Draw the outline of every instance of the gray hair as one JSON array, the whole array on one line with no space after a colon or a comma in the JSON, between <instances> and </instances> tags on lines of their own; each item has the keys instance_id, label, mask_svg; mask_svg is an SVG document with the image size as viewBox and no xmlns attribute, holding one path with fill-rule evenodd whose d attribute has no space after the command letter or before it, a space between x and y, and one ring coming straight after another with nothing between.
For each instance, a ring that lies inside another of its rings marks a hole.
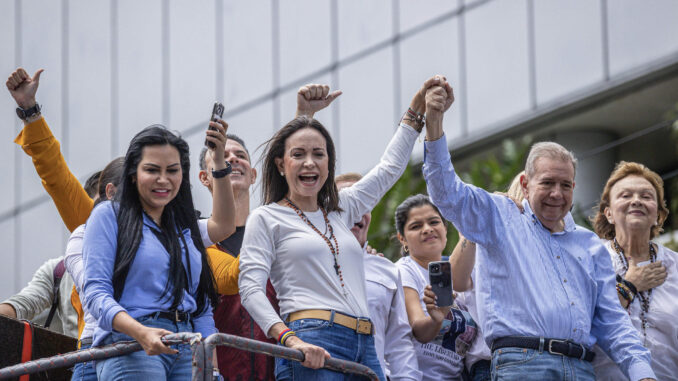
<instances>
[{"instance_id":1,"label":"gray hair","mask_svg":"<svg viewBox=\"0 0 678 381\"><path fill-rule=\"evenodd\" d=\"M537 160L541 158L546 158L558 160L571 163L576 175L577 160L572 152L568 150L559 144L554 142L540 142L534 144L531 148L526 161L525 172L528 178L530 178L534 176L536 168L535 167Z\"/></svg>"}]
</instances>

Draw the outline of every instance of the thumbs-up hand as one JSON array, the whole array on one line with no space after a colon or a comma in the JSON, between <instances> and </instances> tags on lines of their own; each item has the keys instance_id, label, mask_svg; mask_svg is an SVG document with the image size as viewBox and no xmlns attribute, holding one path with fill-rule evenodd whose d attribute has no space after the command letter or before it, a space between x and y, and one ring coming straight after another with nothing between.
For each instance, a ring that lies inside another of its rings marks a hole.
<instances>
[{"instance_id":1,"label":"thumbs-up hand","mask_svg":"<svg viewBox=\"0 0 678 381\"><path fill-rule=\"evenodd\" d=\"M17 68L8 78L6 84L7 88L19 107L23 109L28 109L34 106L36 102L35 99L35 95L37 91L40 77L44 69L38 69L32 78L23 68Z\"/></svg>"}]
</instances>

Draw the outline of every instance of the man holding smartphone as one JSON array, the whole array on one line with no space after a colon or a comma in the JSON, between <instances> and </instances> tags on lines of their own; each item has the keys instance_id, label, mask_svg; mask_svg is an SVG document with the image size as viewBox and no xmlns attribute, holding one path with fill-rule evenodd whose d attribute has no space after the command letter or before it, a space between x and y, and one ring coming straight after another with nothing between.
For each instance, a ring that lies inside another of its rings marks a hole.
<instances>
[{"instance_id":1,"label":"man holding smartphone","mask_svg":"<svg viewBox=\"0 0 678 381\"><path fill-rule=\"evenodd\" d=\"M617 297L614 276L608 252L594 233L575 224L569 211L572 205L576 160L564 147L552 142L536 143L531 149L521 181L524 197L522 213L510 199L490 193L462 182L452 166L442 126L443 115L454 100L452 88L446 84L429 89L426 95L426 136L423 172L431 199L464 236L477 244L477 294L479 319L488 345L492 350L492 365L493 379L594 380L591 348L597 343L615 361L632 381L656 379L650 365L650 353L641 343Z\"/></svg>"},{"instance_id":2,"label":"man holding smartphone","mask_svg":"<svg viewBox=\"0 0 678 381\"><path fill-rule=\"evenodd\" d=\"M225 149L225 158L232 169L230 177L235 203L235 212L236 231L226 239L206 248L220 295L219 303L214 311L215 327L222 333L237 335L260 341L276 342L268 339L241 304L237 285L238 273L238 257L245 229L245 225L250 209L250 187L256 182L257 172L251 165L251 158L243 140L235 135L229 133ZM217 346L219 370L225 380L248 380L265 381L274 380L274 358L262 354L220 346ZM213 180L212 173L213 164L210 155L206 155L208 150L206 146L200 153L200 168L199 177L201 182L211 193ZM272 305L278 307L275 291L269 281L267 288L267 295Z\"/></svg>"}]
</instances>

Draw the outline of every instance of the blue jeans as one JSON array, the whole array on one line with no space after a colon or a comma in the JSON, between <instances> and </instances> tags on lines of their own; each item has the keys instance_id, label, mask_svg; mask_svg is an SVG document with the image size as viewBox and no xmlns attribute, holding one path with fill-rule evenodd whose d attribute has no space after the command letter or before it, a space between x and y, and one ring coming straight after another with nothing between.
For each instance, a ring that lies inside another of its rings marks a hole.
<instances>
[{"instance_id":1,"label":"blue jeans","mask_svg":"<svg viewBox=\"0 0 678 381\"><path fill-rule=\"evenodd\" d=\"M71 381L97 381L97 374L92 361L87 362L75 364L72 370L73 374L72 375ZM91 344L83 345L79 348L82 350L90 348Z\"/></svg>"},{"instance_id":2,"label":"blue jeans","mask_svg":"<svg viewBox=\"0 0 678 381\"><path fill-rule=\"evenodd\" d=\"M360 363L369 367L378 375L380 380L385 380L375 349L373 336L360 334L351 329L327 321L315 319L301 319L289 323L288 327L294 331L299 338L305 342L322 347L328 351L333 358L341 359ZM305 367L296 361L277 358L275 370L276 380L300 381L313 380L323 381L364 380L363 376L347 373L346 374L325 369L316 370Z\"/></svg>"},{"instance_id":3,"label":"blue jeans","mask_svg":"<svg viewBox=\"0 0 678 381\"><path fill-rule=\"evenodd\" d=\"M491 375L490 360L479 360L473 364L470 372L469 373L469 377L470 381L491 381Z\"/></svg>"},{"instance_id":4,"label":"blue jeans","mask_svg":"<svg viewBox=\"0 0 678 381\"><path fill-rule=\"evenodd\" d=\"M190 345L184 344L180 345L172 345L172 349L177 349L179 353L170 355L164 354L149 356L142 350L124 356L111 358L96 362L96 370L99 380L103 381L124 380L139 381L162 380L190 380L192 375L192 356ZM150 316L146 316L136 320L147 327L161 328L173 332L193 332L192 323L188 322L175 323L167 319ZM134 340L123 333L113 331L104 341L102 345L110 344L119 341Z\"/></svg>"},{"instance_id":5,"label":"blue jeans","mask_svg":"<svg viewBox=\"0 0 678 381\"><path fill-rule=\"evenodd\" d=\"M543 351L513 347L508 347L495 350L492 356L492 381L509 380L534 380L595 381L595 377L592 364L584 360L555 354L551 354L547 351Z\"/></svg>"}]
</instances>

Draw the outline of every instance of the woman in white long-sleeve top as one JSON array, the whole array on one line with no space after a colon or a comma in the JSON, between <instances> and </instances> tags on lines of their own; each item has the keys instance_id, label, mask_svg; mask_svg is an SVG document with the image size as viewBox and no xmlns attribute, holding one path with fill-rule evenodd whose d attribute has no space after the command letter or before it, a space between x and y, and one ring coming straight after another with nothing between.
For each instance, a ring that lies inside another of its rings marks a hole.
<instances>
[{"instance_id":1,"label":"woman in white long-sleeve top","mask_svg":"<svg viewBox=\"0 0 678 381\"><path fill-rule=\"evenodd\" d=\"M435 77L428 80L417 93L381 160L361 181L339 193L334 182L336 154L330 134L317 120L302 116L288 123L268 143L263 164L263 193L264 205L253 211L248 220L240 257L240 293L243 304L265 333L285 346L300 349L306 356L302 364L281 359L276 362L276 379L281 380L343 380L345 376L328 370L318 370L329 356L359 362L368 366L385 380L374 347L373 331L366 302L363 251L349 229L366 213L370 211L401 175L406 167L414 144L423 126L424 96L426 88L442 82L443 78ZM265 284L269 276L278 294L281 317L274 311L265 295Z\"/></svg>"}]
</instances>

